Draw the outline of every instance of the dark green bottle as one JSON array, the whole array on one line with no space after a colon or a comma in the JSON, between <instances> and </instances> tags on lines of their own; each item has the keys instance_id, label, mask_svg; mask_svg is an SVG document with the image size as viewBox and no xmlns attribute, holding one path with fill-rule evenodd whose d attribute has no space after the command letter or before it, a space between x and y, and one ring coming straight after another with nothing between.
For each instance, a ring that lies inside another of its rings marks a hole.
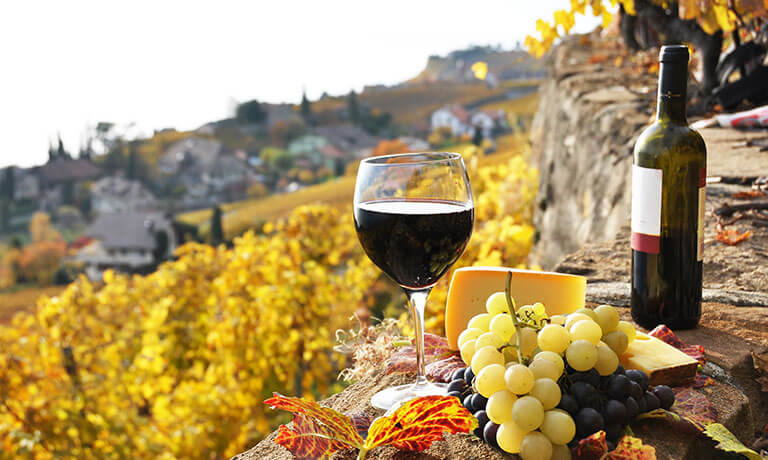
<instances>
[{"instance_id":1,"label":"dark green bottle","mask_svg":"<svg viewBox=\"0 0 768 460\"><path fill-rule=\"evenodd\" d=\"M632 194L632 233L631 312L634 321L648 330L662 323L676 330L696 327L701 316L703 231L706 174L706 148L702 137L686 124L686 98L689 52L685 45L663 46L660 53L660 68L656 122L644 130L635 145L634 154Z\"/></svg>"}]
</instances>

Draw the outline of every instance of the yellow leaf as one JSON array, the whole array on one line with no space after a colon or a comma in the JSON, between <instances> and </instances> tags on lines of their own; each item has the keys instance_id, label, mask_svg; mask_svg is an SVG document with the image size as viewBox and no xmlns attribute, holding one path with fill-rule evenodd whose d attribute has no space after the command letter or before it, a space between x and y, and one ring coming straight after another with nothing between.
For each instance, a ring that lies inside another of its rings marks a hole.
<instances>
[{"instance_id":1,"label":"yellow leaf","mask_svg":"<svg viewBox=\"0 0 768 460\"><path fill-rule=\"evenodd\" d=\"M476 78L480 80L485 80L488 71L488 67L487 63L482 61L478 61L473 64L471 68Z\"/></svg>"},{"instance_id":2,"label":"yellow leaf","mask_svg":"<svg viewBox=\"0 0 768 460\"><path fill-rule=\"evenodd\" d=\"M715 447L728 452L734 452L742 455L746 457L750 460L764 460L759 454L743 445L725 426L719 423L713 423L706 426L704 432L708 437L720 443Z\"/></svg>"}]
</instances>

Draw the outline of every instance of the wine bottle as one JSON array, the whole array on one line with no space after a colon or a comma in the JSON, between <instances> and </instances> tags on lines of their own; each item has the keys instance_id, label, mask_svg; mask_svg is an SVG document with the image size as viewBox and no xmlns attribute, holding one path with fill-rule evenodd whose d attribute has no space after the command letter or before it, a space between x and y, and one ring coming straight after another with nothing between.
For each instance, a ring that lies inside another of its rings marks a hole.
<instances>
[{"instance_id":1,"label":"wine bottle","mask_svg":"<svg viewBox=\"0 0 768 460\"><path fill-rule=\"evenodd\" d=\"M703 236L706 172L706 148L702 137L686 124L686 95L688 72L689 50L685 45L663 46L660 52L660 68L656 118L653 124L645 129L635 144L632 174L631 246L632 251L631 288L631 314L636 323L648 329L663 323L673 329L694 328L701 317Z\"/></svg>"}]
</instances>

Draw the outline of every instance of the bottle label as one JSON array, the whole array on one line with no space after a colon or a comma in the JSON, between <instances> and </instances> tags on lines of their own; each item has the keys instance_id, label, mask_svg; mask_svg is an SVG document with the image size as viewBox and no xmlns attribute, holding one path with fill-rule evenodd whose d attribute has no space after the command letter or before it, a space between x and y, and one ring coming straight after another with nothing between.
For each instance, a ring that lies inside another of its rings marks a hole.
<instances>
[{"instance_id":1,"label":"bottle label","mask_svg":"<svg viewBox=\"0 0 768 460\"><path fill-rule=\"evenodd\" d=\"M697 237L697 261L703 261L704 244L705 212L706 188L706 168L701 168L699 174L698 214Z\"/></svg>"},{"instance_id":2,"label":"bottle label","mask_svg":"<svg viewBox=\"0 0 768 460\"><path fill-rule=\"evenodd\" d=\"M631 247L635 250L652 254L659 254L660 246L661 211L662 197L662 170L642 167L633 164L632 175L631 227Z\"/></svg>"}]
</instances>

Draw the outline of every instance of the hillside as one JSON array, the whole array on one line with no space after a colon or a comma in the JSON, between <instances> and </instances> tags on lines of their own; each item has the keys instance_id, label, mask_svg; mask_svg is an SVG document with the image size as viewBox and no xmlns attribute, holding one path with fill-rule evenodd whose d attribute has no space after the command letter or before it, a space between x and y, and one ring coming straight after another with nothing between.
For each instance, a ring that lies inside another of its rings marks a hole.
<instances>
[{"instance_id":1,"label":"hillside","mask_svg":"<svg viewBox=\"0 0 768 460\"><path fill-rule=\"evenodd\" d=\"M544 76L544 67L541 61L534 58L528 53L522 50L505 51L488 47L473 47L468 49L454 51L445 56L430 56L425 69L407 83L439 82L472 82L476 80L470 66L477 62L485 62L488 66L488 72L497 81L537 78Z\"/></svg>"}]
</instances>

